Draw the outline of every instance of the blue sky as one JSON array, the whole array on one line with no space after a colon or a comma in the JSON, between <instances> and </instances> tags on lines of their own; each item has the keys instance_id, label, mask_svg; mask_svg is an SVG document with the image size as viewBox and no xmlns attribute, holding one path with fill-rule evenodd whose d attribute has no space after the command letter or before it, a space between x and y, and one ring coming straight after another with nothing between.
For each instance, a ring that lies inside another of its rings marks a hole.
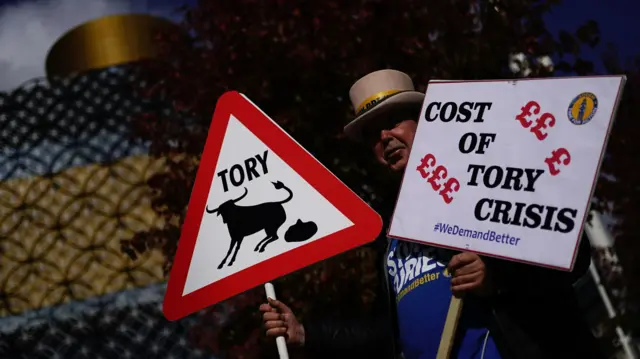
<instances>
[{"instance_id":1,"label":"blue sky","mask_svg":"<svg viewBox=\"0 0 640 359\"><path fill-rule=\"evenodd\" d=\"M553 31L558 31L562 29L574 30L583 22L590 19L596 20L600 26L601 34L603 39L615 42L618 47L625 50L627 55L640 52L640 32L637 27L637 18L640 11L640 2L635 0L571 0L564 1L562 5L554 9L552 13L547 16L548 27Z\"/></svg>"},{"instance_id":2,"label":"blue sky","mask_svg":"<svg viewBox=\"0 0 640 359\"><path fill-rule=\"evenodd\" d=\"M588 20L594 20L598 22L601 35L601 43L597 47L601 47L607 42L614 42L622 57L629 58L640 55L640 32L635 22L640 11L640 1L636 0L567 0L553 10L550 14L545 17L549 30L556 33L561 30L575 31L581 24ZM588 52L592 60L597 58L600 49Z\"/></svg>"}]
</instances>

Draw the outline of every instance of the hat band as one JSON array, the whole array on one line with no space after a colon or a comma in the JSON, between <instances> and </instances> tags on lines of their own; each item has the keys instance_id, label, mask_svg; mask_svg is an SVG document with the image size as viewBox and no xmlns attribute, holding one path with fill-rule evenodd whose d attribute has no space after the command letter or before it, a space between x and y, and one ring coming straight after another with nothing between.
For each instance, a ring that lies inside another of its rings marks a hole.
<instances>
[{"instance_id":1,"label":"hat band","mask_svg":"<svg viewBox=\"0 0 640 359\"><path fill-rule=\"evenodd\" d=\"M397 93L401 92L403 91L395 89L393 90L388 90L379 92L369 97L362 102L358 107L356 111L356 116L359 116L366 111L370 109L383 100Z\"/></svg>"}]
</instances>

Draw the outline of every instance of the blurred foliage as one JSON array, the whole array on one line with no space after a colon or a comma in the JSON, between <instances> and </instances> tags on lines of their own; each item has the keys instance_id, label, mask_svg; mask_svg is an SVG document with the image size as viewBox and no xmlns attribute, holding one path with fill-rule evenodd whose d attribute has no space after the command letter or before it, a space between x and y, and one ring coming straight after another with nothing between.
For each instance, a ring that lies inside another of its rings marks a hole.
<instances>
[{"instance_id":1,"label":"blurred foliage","mask_svg":"<svg viewBox=\"0 0 640 359\"><path fill-rule=\"evenodd\" d=\"M161 246L167 257L167 272L171 265L208 128L217 98L228 89L244 93L344 182L366 200L386 219L394 202L395 188L366 151L343 138L342 127L352 116L347 89L361 76L381 68L394 68L409 73L421 91L430 79L477 79L551 76L554 71L582 74L593 73L594 65L580 57L583 48L597 46L599 39L597 23L588 22L574 33L562 32L557 38L547 30L542 17L558 1L498 0L480 2L455 0L425 3L413 0L339 0L320 2L293 0L201 0L192 8L183 8L185 36L178 34L158 34L165 50L163 60L145 63L141 70L147 80L143 85L145 97L167 100L184 116L167 118L152 112L132 122L139 136L151 141L152 155L169 159L169 170L152 178L149 183L156 191L153 208L169 223L164 229L141 234L123 244L129 251L142 252ZM376 291L378 268L372 248L360 248L326 260L274 281L279 297L304 318L310 313L367 314ZM264 340L257 309L265 295L261 286L228 300L235 310L224 329L208 325L206 319L194 335L194 341L226 358L275 357L275 344ZM633 226L623 220L638 209L638 187L630 156L632 141L630 135L638 132L638 125L629 120L639 109L630 105L638 93L629 84L610 146L611 157L607 157L605 169L627 184L600 182L598 192L608 201L621 201L621 242L629 246L628 254L637 253L631 240L623 239L634 234ZM562 60L556 67L544 59L546 55ZM202 312L204 318L215 315L215 307Z\"/></svg>"},{"instance_id":2,"label":"blurred foliage","mask_svg":"<svg viewBox=\"0 0 640 359\"><path fill-rule=\"evenodd\" d=\"M640 162L637 155L639 144L637 140L640 136L640 79L640 58L624 63L619 58L617 52L610 44L603 53L603 62L607 72L619 74L624 73L628 77L626 83L608 144L602 167L602 175L596 187L597 208L603 212L608 213L617 220L612 229L615 240L615 248L622 270L614 263L603 263L606 270L604 275L610 285L617 309L622 315L618 320L623 327L629 328L636 333L640 332L640 265L638 259L640 252L639 230L636 219L640 217Z\"/></svg>"}]
</instances>

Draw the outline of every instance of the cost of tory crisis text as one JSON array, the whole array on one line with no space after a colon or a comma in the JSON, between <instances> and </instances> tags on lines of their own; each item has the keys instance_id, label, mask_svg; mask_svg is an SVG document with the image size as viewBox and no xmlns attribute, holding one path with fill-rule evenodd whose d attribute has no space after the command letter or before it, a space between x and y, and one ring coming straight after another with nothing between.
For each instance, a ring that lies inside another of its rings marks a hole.
<instances>
[{"instance_id":1,"label":"cost of tory crisis text","mask_svg":"<svg viewBox=\"0 0 640 359\"><path fill-rule=\"evenodd\" d=\"M449 171L447 164L432 153L423 154L415 168L424 183L439 195L446 206L455 201L456 193L464 186L510 191L535 192L537 180L546 172L552 177L561 176L563 167L570 166L572 158L569 150L563 147L553 149L539 161L539 168L525 168L495 164L468 164L467 172L468 180L464 181ZM527 203L495 198L481 198L476 204L473 213L476 221L487 221L499 224L546 230L563 233L570 233L575 227L575 222L578 211L574 208L559 208L553 205L537 203ZM483 123L486 116L491 116L492 102L431 102L425 107L424 120L428 122L441 121L447 123ZM553 134L553 129L556 122L553 114L544 111L537 101L527 101L511 119L524 131L528 131L540 142L544 141ZM497 133L481 133L467 132L462 135L458 144L458 150L463 154L485 155L490 150L490 145L499 140ZM542 149L541 154L547 153L548 149Z\"/></svg>"}]
</instances>

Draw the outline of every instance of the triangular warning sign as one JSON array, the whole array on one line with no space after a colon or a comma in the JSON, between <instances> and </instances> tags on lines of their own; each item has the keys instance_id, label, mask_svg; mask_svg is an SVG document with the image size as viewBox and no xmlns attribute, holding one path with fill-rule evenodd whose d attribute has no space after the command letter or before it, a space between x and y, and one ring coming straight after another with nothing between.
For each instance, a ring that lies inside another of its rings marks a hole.
<instances>
[{"instance_id":1,"label":"triangular warning sign","mask_svg":"<svg viewBox=\"0 0 640 359\"><path fill-rule=\"evenodd\" d=\"M163 309L168 320L178 319L269 281L343 252L373 241L381 231L382 223L380 216L247 98L236 92L227 92L218 100L192 192L167 288Z\"/></svg>"}]
</instances>

